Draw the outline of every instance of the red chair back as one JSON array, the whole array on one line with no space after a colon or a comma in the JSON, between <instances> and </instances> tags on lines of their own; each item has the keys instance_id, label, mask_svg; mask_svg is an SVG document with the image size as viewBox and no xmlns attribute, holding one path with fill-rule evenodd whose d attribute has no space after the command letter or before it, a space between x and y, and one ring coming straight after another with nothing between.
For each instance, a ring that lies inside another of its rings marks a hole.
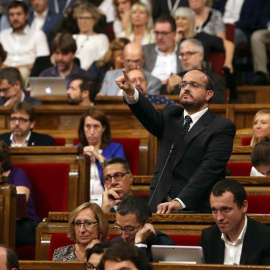
<instances>
[{"instance_id":1,"label":"red chair back","mask_svg":"<svg viewBox=\"0 0 270 270\"><path fill-rule=\"evenodd\" d=\"M233 24L225 24L226 30L226 39L234 43L235 27L235 25Z\"/></svg>"},{"instance_id":2,"label":"red chair back","mask_svg":"<svg viewBox=\"0 0 270 270\"><path fill-rule=\"evenodd\" d=\"M223 71L222 70L225 59L225 52L212 52L209 57L209 61L211 64L215 72L219 75L223 77L225 76Z\"/></svg>"},{"instance_id":3,"label":"red chair back","mask_svg":"<svg viewBox=\"0 0 270 270\"><path fill-rule=\"evenodd\" d=\"M227 167L230 171L232 176L250 176L250 172L252 167L252 164L249 162L228 162L227 165Z\"/></svg>"},{"instance_id":4,"label":"red chair back","mask_svg":"<svg viewBox=\"0 0 270 270\"><path fill-rule=\"evenodd\" d=\"M67 234L65 233L56 233L52 235L50 242L49 250L48 255L48 260L51 261L53 257L54 250L60 247L75 244L75 242L69 238Z\"/></svg>"},{"instance_id":5,"label":"red chair back","mask_svg":"<svg viewBox=\"0 0 270 270\"><path fill-rule=\"evenodd\" d=\"M241 140L241 145L244 146L249 146L251 142L252 137L243 137Z\"/></svg>"},{"instance_id":6,"label":"red chair back","mask_svg":"<svg viewBox=\"0 0 270 270\"><path fill-rule=\"evenodd\" d=\"M199 246L199 242L200 242L201 235L169 235L173 240L175 244L175 245L186 246Z\"/></svg>"},{"instance_id":7,"label":"red chair back","mask_svg":"<svg viewBox=\"0 0 270 270\"><path fill-rule=\"evenodd\" d=\"M264 195L248 195L248 209L247 213L266 214L270 214L270 196Z\"/></svg>"},{"instance_id":8,"label":"red chair back","mask_svg":"<svg viewBox=\"0 0 270 270\"><path fill-rule=\"evenodd\" d=\"M66 144L66 139L61 137L54 137L54 139L56 146L65 146Z\"/></svg>"},{"instance_id":9,"label":"red chair back","mask_svg":"<svg viewBox=\"0 0 270 270\"><path fill-rule=\"evenodd\" d=\"M63 163L26 163L22 164L18 163L12 166L17 167L24 169L27 174L30 181L32 185L33 191L33 195L35 204L36 212L41 220L48 216L49 211L54 211L58 212L67 211L68 184L69 172L69 164Z\"/></svg>"}]
</instances>

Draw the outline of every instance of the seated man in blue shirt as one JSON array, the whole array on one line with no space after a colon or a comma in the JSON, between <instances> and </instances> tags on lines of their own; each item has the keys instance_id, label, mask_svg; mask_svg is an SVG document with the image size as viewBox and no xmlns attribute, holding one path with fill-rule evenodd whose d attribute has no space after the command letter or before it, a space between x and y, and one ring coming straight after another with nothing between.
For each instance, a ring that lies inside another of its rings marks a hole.
<instances>
[{"instance_id":1,"label":"seated man in blue shirt","mask_svg":"<svg viewBox=\"0 0 270 270\"><path fill-rule=\"evenodd\" d=\"M42 71L39 77L64 77L66 80L66 85L68 90L71 80L72 75L81 75L87 77L91 80L91 77L89 73L82 69L76 64L74 62L75 55L77 48L76 42L75 41L70 33L58 33L52 43L52 50L54 58L55 66Z\"/></svg>"}]
</instances>

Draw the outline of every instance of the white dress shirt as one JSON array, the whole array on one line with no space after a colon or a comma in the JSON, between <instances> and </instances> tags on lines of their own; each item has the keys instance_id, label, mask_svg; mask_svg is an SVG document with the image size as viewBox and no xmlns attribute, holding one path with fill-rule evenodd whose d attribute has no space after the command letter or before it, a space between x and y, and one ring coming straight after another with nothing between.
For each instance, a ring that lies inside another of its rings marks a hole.
<instances>
[{"instance_id":1,"label":"white dress shirt","mask_svg":"<svg viewBox=\"0 0 270 270\"><path fill-rule=\"evenodd\" d=\"M233 24L239 20L242 7L244 3L244 0L227 0L225 7L225 9L223 17L223 21L224 23Z\"/></svg>"},{"instance_id":2,"label":"white dress shirt","mask_svg":"<svg viewBox=\"0 0 270 270\"><path fill-rule=\"evenodd\" d=\"M33 21L31 25L31 29L35 31L36 30L42 30L44 24L48 13L48 8L47 10L43 12L40 16L36 13L38 12L34 12L34 17Z\"/></svg>"},{"instance_id":3,"label":"white dress shirt","mask_svg":"<svg viewBox=\"0 0 270 270\"><path fill-rule=\"evenodd\" d=\"M226 235L222 233L221 238L225 243L224 262L225 265L239 265L242 251L243 244L247 226L247 218L245 215L245 224L236 242L234 243L231 242Z\"/></svg>"},{"instance_id":4,"label":"white dress shirt","mask_svg":"<svg viewBox=\"0 0 270 270\"><path fill-rule=\"evenodd\" d=\"M49 49L46 37L44 33L40 30L34 30L36 31L31 30L28 24L24 29L22 33L18 34L13 32L13 28L10 28L0 32L0 41L4 49L7 53L7 57L4 63L4 65L15 67L18 66L22 66L26 65L33 64L36 58L36 57L49 55Z\"/></svg>"},{"instance_id":5,"label":"white dress shirt","mask_svg":"<svg viewBox=\"0 0 270 270\"><path fill-rule=\"evenodd\" d=\"M171 75L172 74L176 74L177 72L177 61L176 56L177 46L175 43L175 50L171 53L164 55L156 46L157 57L154 68L151 73L154 76L158 78L162 81L168 79Z\"/></svg>"}]
</instances>

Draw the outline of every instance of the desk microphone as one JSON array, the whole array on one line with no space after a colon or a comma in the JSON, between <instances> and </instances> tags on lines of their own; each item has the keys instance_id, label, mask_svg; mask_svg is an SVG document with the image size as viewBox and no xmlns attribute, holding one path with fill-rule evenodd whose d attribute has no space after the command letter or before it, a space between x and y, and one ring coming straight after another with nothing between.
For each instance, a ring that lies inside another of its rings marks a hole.
<instances>
[{"instance_id":1,"label":"desk microphone","mask_svg":"<svg viewBox=\"0 0 270 270\"><path fill-rule=\"evenodd\" d=\"M150 205L152 201L156 191L159 185L161 179L163 175L165 169L167 165L168 161L175 146L175 144L174 142L171 146L169 153L163 168L161 172L160 176L157 182L157 184L153 193L149 201L149 205Z\"/></svg>"}]
</instances>

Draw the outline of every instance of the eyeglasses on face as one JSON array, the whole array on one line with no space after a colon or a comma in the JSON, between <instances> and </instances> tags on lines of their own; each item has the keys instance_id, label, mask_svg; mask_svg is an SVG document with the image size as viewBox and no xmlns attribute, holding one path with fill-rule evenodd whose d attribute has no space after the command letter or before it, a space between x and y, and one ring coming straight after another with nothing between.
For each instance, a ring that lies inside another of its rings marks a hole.
<instances>
[{"instance_id":1,"label":"eyeglasses on face","mask_svg":"<svg viewBox=\"0 0 270 270\"><path fill-rule=\"evenodd\" d=\"M85 228L88 229L92 228L97 224L99 223L96 221L95 222L89 221L82 222L76 221L75 221L71 223L76 227L74 228L81 228L81 225L84 225Z\"/></svg>"},{"instance_id":2,"label":"eyeglasses on face","mask_svg":"<svg viewBox=\"0 0 270 270\"><path fill-rule=\"evenodd\" d=\"M180 53L180 58L179 56L180 59L185 57L189 57L193 55L198 53L199 52L194 52L188 51L190 52Z\"/></svg>"},{"instance_id":3,"label":"eyeglasses on face","mask_svg":"<svg viewBox=\"0 0 270 270\"><path fill-rule=\"evenodd\" d=\"M129 226L121 227L119 224L115 223L113 227L115 230L116 228L121 235L123 231L127 234L130 235L132 235L136 233L136 231L140 226L137 227L133 226Z\"/></svg>"},{"instance_id":4,"label":"eyeglasses on face","mask_svg":"<svg viewBox=\"0 0 270 270\"><path fill-rule=\"evenodd\" d=\"M17 120L20 124L25 123L29 121L30 121L32 120L21 117L16 118L18 117L11 117L10 120L12 123L15 123Z\"/></svg>"},{"instance_id":5,"label":"eyeglasses on face","mask_svg":"<svg viewBox=\"0 0 270 270\"><path fill-rule=\"evenodd\" d=\"M97 266L95 266L88 262L87 262L85 263L84 264L84 269L87 270L97 270L98 269Z\"/></svg>"},{"instance_id":6,"label":"eyeglasses on face","mask_svg":"<svg viewBox=\"0 0 270 270\"><path fill-rule=\"evenodd\" d=\"M138 81L141 83L144 83L146 81L145 78L133 78L135 79L131 79L130 81L133 85L134 84Z\"/></svg>"},{"instance_id":7,"label":"eyeglasses on face","mask_svg":"<svg viewBox=\"0 0 270 270\"><path fill-rule=\"evenodd\" d=\"M207 89L206 85L201 84L196 82L191 81L191 82L182 81L179 85L180 88L182 89L186 87L187 85L191 85L189 86L194 89L205 88Z\"/></svg>"},{"instance_id":8,"label":"eyeglasses on face","mask_svg":"<svg viewBox=\"0 0 270 270\"><path fill-rule=\"evenodd\" d=\"M154 31L154 32L156 36L160 35L164 37L165 37L171 33L171 31L169 32L161 31L163 32L158 31Z\"/></svg>"},{"instance_id":9,"label":"eyeglasses on face","mask_svg":"<svg viewBox=\"0 0 270 270\"><path fill-rule=\"evenodd\" d=\"M113 178L117 181L121 181L122 179L125 175L130 173L129 171L124 173L120 172L116 172L115 174L111 175L105 175L107 176L103 177L103 180L104 184L111 184L112 178Z\"/></svg>"}]
</instances>

